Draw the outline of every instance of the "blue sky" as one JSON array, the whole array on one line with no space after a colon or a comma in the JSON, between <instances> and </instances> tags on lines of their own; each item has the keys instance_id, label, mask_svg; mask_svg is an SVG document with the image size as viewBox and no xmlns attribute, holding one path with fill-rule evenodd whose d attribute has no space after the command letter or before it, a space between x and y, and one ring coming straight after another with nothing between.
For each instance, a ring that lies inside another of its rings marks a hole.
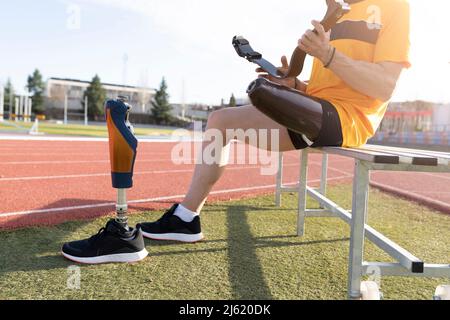
<instances>
[{"instance_id":1,"label":"blue sky","mask_svg":"<svg viewBox=\"0 0 450 320\"><path fill-rule=\"evenodd\" d=\"M324 1L296 0L267 1L263 0L230 0L226 1L204 0L45 0L36 1L17 0L0 2L0 27L1 31L0 52L0 82L5 82L9 76L18 90L23 90L27 75L38 67L45 77L62 77L89 80L97 73L104 82L123 83L123 55L128 54L127 84L157 87L163 75L167 78L173 103L181 101L184 81L185 85L185 98L187 102L219 103L221 98L228 99L231 93L244 98L247 85L255 77L253 66L238 58L231 45L231 37L236 34L242 34L252 40L253 46L271 60L277 62L282 54L290 54L294 48L297 40L309 26L310 19L322 17L325 8ZM423 99L450 102L450 46L447 36L450 24L446 15L450 6L448 0L411 0L412 14L412 50L413 68L404 74L395 96L395 100ZM306 78L310 65L309 61L302 77Z\"/></svg>"}]
</instances>

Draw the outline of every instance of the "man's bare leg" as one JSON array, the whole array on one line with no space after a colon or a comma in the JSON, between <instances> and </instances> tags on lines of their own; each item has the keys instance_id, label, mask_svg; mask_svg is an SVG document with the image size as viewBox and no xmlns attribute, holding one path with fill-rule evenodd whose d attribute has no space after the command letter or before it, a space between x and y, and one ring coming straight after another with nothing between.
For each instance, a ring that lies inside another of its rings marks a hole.
<instances>
[{"instance_id":1,"label":"man's bare leg","mask_svg":"<svg viewBox=\"0 0 450 320\"><path fill-rule=\"evenodd\" d=\"M287 129L283 127L263 114L251 105L243 107L223 109L212 113L208 121L207 129L219 129L226 138L226 129L241 129L245 131L249 129L254 129L279 130L279 134L280 140L274 151L279 151L283 152L288 151L295 150L288 133ZM193 212L201 213L200 212L207 198L213 187L223 174L226 167L218 164L207 164L202 161L202 164L198 164L195 169L194 175L188 192L182 204L182 206ZM274 147L270 141L258 141L255 147L262 148L272 151ZM224 144L225 147L230 141L225 138ZM210 143L204 142L203 149ZM248 144L249 141L242 141Z\"/></svg>"},{"instance_id":2,"label":"man's bare leg","mask_svg":"<svg viewBox=\"0 0 450 320\"><path fill-rule=\"evenodd\" d=\"M220 155L215 155L215 162L210 159L203 159L196 167L189 191L182 204L174 204L158 221L138 224L137 228L141 229L144 237L155 240L168 241L178 241L189 243L200 241L204 238L201 228L201 223L199 214L212 188L225 171L226 160L223 156L226 150ZM253 143L255 147L269 151L289 151L295 149L287 130L269 118L252 106L246 106L237 108L230 108L214 112L209 118L207 127L210 131L206 133L207 138L211 138L213 142L208 143L205 138L202 155L209 152L210 143L214 144L214 151L218 153L225 148L232 139L248 140L243 143ZM276 130L279 137L277 144L271 145L272 135L272 130ZM259 129L264 130L270 138L259 141ZM257 131L256 137L251 138L244 133L251 129ZM244 132L243 136L227 136L230 130L239 135L238 131Z\"/></svg>"}]
</instances>

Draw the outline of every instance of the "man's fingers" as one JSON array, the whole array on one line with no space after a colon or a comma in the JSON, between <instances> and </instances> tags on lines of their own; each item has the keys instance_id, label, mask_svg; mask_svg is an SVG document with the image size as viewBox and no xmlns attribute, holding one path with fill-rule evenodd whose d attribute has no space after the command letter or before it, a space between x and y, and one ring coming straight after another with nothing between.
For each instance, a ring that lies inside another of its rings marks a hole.
<instances>
[{"instance_id":1,"label":"man's fingers","mask_svg":"<svg viewBox=\"0 0 450 320\"><path fill-rule=\"evenodd\" d=\"M283 55L281 59L282 67L282 68L287 69L289 68L289 66L288 62L287 57Z\"/></svg>"},{"instance_id":2,"label":"man's fingers","mask_svg":"<svg viewBox=\"0 0 450 320\"><path fill-rule=\"evenodd\" d=\"M309 47L306 46L303 42L299 41L299 43L298 47L302 50L307 53L309 53Z\"/></svg>"},{"instance_id":3,"label":"man's fingers","mask_svg":"<svg viewBox=\"0 0 450 320\"><path fill-rule=\"evenodd\" d=\"M315 39L313 38L318 36L315 34L314 33L312 30L307 30L303 36L302 39L307 38L305 39L311 40Z\"/></svg>"},{"instance_id":4,"label":"man's fingers","mask_svg":"<svg viewBox=\"0 0 450 320\"><path fill-rule=\"evenodd\" d=\"M305 52L308 53L308 48L302 44L301 45L300 43L298 47Z\"/></svg>"},{"instance_id":5,"label":"man's fingers","mask_svg":"<svg viewBox=\"0 0 450 320\"><path fill-rule=\"evenodd\" d=\"M309 39L305 36L303 36L301 40L300 38L299 44L303 44L305 46L309 47L313 47L314 45L314 43Z\"/></svg>"},{"instance_id":6,"label":"man's fingers","mask_svg":"<svg viewBox=\"0 0 450 320\"><path fill-rule=\"evenodd\" d=\"M316 33L312 30L308 30L308 32L307 30L304 36L309 40L313 42L318 42L321 37L321 36Z\"/></svg>"},{"instance_id":7,"label":"man's fingers","mask_svg":"<svg viewBox=\"0 0 450 320\"><path fill-rule=\"evenodd\" d=\"M325 39L326 35L326 34L325 30L323 26L319 21L313 20L312 23L316 31L318 36L322 39Z\"/></svg>"}]
</instances>

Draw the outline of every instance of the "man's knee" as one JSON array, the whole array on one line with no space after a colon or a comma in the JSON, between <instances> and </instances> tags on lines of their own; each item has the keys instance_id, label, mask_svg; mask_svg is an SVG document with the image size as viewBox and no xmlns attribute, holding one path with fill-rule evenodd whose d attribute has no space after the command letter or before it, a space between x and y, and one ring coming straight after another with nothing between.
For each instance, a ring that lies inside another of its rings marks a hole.
<instances>
[{"instance_id":1,"label":"man's knee","mask_svg":"<svg viewBox=\"0 0 450 320\"><path fill-rule=\"evenodd\" d=\"M246 105L238 108L228 108L217 110L213 112L209 115L208 122L208 128L212 128L217 129L224 131L227 129L240 128L243 123L243 121L247 121L248 115L252 114L249 109L257 110L254 106L250 105Z\"/></svg>"},{"instance_id":2,"label":"man's knee","mask_svg":"<svg viewBox=\"0 0 450 320\"><path fill-rule=\"evenodd\" d=\"M229 110L223 109L215 111L214 111L209 115L208 120L208 128L211 129L225 130L227 127L228 122L229 124L230 114Z\"/></svg>"}]
</instances>

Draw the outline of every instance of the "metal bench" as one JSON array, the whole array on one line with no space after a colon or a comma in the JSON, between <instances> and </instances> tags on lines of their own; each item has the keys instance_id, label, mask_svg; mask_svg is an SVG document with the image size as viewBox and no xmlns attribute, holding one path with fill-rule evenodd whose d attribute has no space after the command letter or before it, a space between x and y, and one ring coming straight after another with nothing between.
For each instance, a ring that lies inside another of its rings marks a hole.
<instances>
[{"instance_id":1,"label":"metal bench","mask_svg":"<svg viewBox=\"0 0 450 320\"><path fill-rule=\"evenodd\" d=\"M363 297L361 289L362 277L376 272L381 276L449 277L450 279L450 264L427 264L379 232L367 225L368 210L369 180L370 171L401 171L450 173L450 154L446 153L371 145L367 145L359 149L337 148L308 149L301 151L301 165L299 186L295 187L288 187L283 185L283 154L280 152L280 163L277 177L276 200L277 206L281 206L281 197L283 192L298 192L299 197L298 214L298 236L303 236L305 231L305 217L339 217L351 226L350 249L348 268L348 293L350 299L359 299ZM355 160L352 203L352 211L347 211L326 197L328 158L329 154L351 158ZM308 156L309 152L319 152L323 154L321 181L319 189L310 188L307 183L308 165ZM365 237L366 238L391 256L398 263L367 262L363 261ZM308 195L318 202L321 209L308 209L306 200Z\"/></svg>"}]
</instances>

